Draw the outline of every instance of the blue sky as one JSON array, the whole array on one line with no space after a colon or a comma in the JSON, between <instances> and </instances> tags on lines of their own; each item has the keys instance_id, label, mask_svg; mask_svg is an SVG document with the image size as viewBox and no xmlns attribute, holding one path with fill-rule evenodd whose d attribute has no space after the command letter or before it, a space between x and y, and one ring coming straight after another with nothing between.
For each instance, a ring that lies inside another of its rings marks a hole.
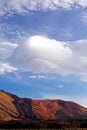
<instances>
[{"instance_id":1,"label":"blue sky","mask_svg":"<svg viewBox=\"0 0 87 130\"><path fill-rule=\"evenodd\" d=\"M27 97L35 99L61 99L73 101L87 107L87 48L87 0L70 0L72 1L66 0L47 0L49 1L44 0L38 1L40 0L14 0L16 1L10 0L6 1L2 0L0 2L0 89L7 91L22 97Z\"/></svg>"}]
</instances>

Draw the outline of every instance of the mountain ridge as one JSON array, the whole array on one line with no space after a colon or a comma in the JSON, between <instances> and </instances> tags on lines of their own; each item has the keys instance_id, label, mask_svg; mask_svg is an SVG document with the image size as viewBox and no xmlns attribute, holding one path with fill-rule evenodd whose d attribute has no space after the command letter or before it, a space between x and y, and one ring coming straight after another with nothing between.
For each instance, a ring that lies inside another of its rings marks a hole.
<instances>
[{"instance_id":1,"label":"mountain ridge","mask_svg":"<svg viewBox=\"0 0 87 130\"><path fill-rule=\"evenodd\" d=\"M6 92L2 90L0 90L0 120L16 120L25 119L23 120L30 119L42 119L46 120L51 119L75 119L79 118L86 119L87 117L87 108L84 107L78 104L71 101L66 101L58 99L53 100L47 99L43 100L39 100L28 98L22 98L8 92Z\"/></svg>"}]
</instances>

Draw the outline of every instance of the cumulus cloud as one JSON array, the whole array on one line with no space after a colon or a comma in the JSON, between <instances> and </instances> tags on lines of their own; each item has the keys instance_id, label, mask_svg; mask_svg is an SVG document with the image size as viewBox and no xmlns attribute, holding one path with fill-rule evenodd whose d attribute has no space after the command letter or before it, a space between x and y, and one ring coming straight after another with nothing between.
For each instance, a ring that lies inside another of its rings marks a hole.
<instances>
[{"instance_id":1,"label":"cumulus cloud","mask_svg":"<svg viewBox=\"0 0 87 130\"><path fill-rule=\"evenodd\" d=\"M8 60L9 56L11 56L13 52L13 51L17 46L17 44L13 44L9 42L4 41L0 41L0 74L4 74L6 72L12 72L16 70L16 68L12 67L9 62Z\"/></svg>"},{"instance_id":2,"label":"cumulus cloud","mask_svg":"<svg viewBox=\"0 0 87 130\"><path fill-rule=\"evenodd\" d=\"M14 52L10 58L11 62L13 66L25 71L41 72L48 73L57 73L61 75L75 74L79 75L79 74L83 75L87 74L87 69L86 71L87 65L87 51L86 53L87 45L87 41L85 40L78 41L70 43L63 42L52 39L48 39L48 38L42 36L36 35L37 36L33 36L29 37L26 43L19 45L14 51ZM84 47L83 45L84 43Z\"/></svg>"},{"instance_id":3,"label":"cumulus cloud","mask_svg":"<svg viewBox=\"0 0 87 130\"><path fill-rule=\"evenodd\" d=\"M87 7L87 0L14 0L16 1L12 0L7 0L9 1L5 0L0 0L0 15L2 16L6 14L9 16L10 15L16 12L17 13L23 14L29 12L29 11L44 10L51 9L49 10L54 10L60 8L67 9L71 9L72 7L76 7L80 6L83 7Z\"/></svg>"}]
</instances>

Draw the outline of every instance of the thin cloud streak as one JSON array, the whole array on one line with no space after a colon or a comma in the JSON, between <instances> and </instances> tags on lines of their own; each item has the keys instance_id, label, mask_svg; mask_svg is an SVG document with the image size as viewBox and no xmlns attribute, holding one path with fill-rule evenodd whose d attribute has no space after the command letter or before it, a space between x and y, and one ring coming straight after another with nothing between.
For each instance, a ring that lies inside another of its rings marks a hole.
<instances>
[{"instance_id":1,"label":"thin cloud streak","mask_svg":"<svg viewBox=\"0 0 87 130\"><path fill-rule=\"evenodd\" d=\"M10 56L11 56L15 48L17 48L18 45L16 44L10 43L12 42L4 41L4 40L0 42L0 74L4 74L8 72L13 72L17 70L18 69L12 66L11 65L8 59L9 57Z\"/></svg>"}]
</instances>

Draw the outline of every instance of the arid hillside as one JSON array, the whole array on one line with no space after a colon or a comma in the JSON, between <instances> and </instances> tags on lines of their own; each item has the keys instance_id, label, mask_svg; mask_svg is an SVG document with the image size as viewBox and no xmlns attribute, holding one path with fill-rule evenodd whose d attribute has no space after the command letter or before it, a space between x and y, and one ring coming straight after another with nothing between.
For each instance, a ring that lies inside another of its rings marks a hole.
<instances>
[{"instance_id":1,"label":"arid hillside","mask_svg":"<svg viewBox=\"0 0 87 130\"><path fill-rule=\"evenodd\" d=\"M60 100L34 100L26 98L21 98L17 96L1 90L0 93L0 120L8 120L15 119L13 120L26 119L76 119L80 118L84 119L87 118L87 108L85 108L73 102Z\"/></svg>"}]
</instances>

